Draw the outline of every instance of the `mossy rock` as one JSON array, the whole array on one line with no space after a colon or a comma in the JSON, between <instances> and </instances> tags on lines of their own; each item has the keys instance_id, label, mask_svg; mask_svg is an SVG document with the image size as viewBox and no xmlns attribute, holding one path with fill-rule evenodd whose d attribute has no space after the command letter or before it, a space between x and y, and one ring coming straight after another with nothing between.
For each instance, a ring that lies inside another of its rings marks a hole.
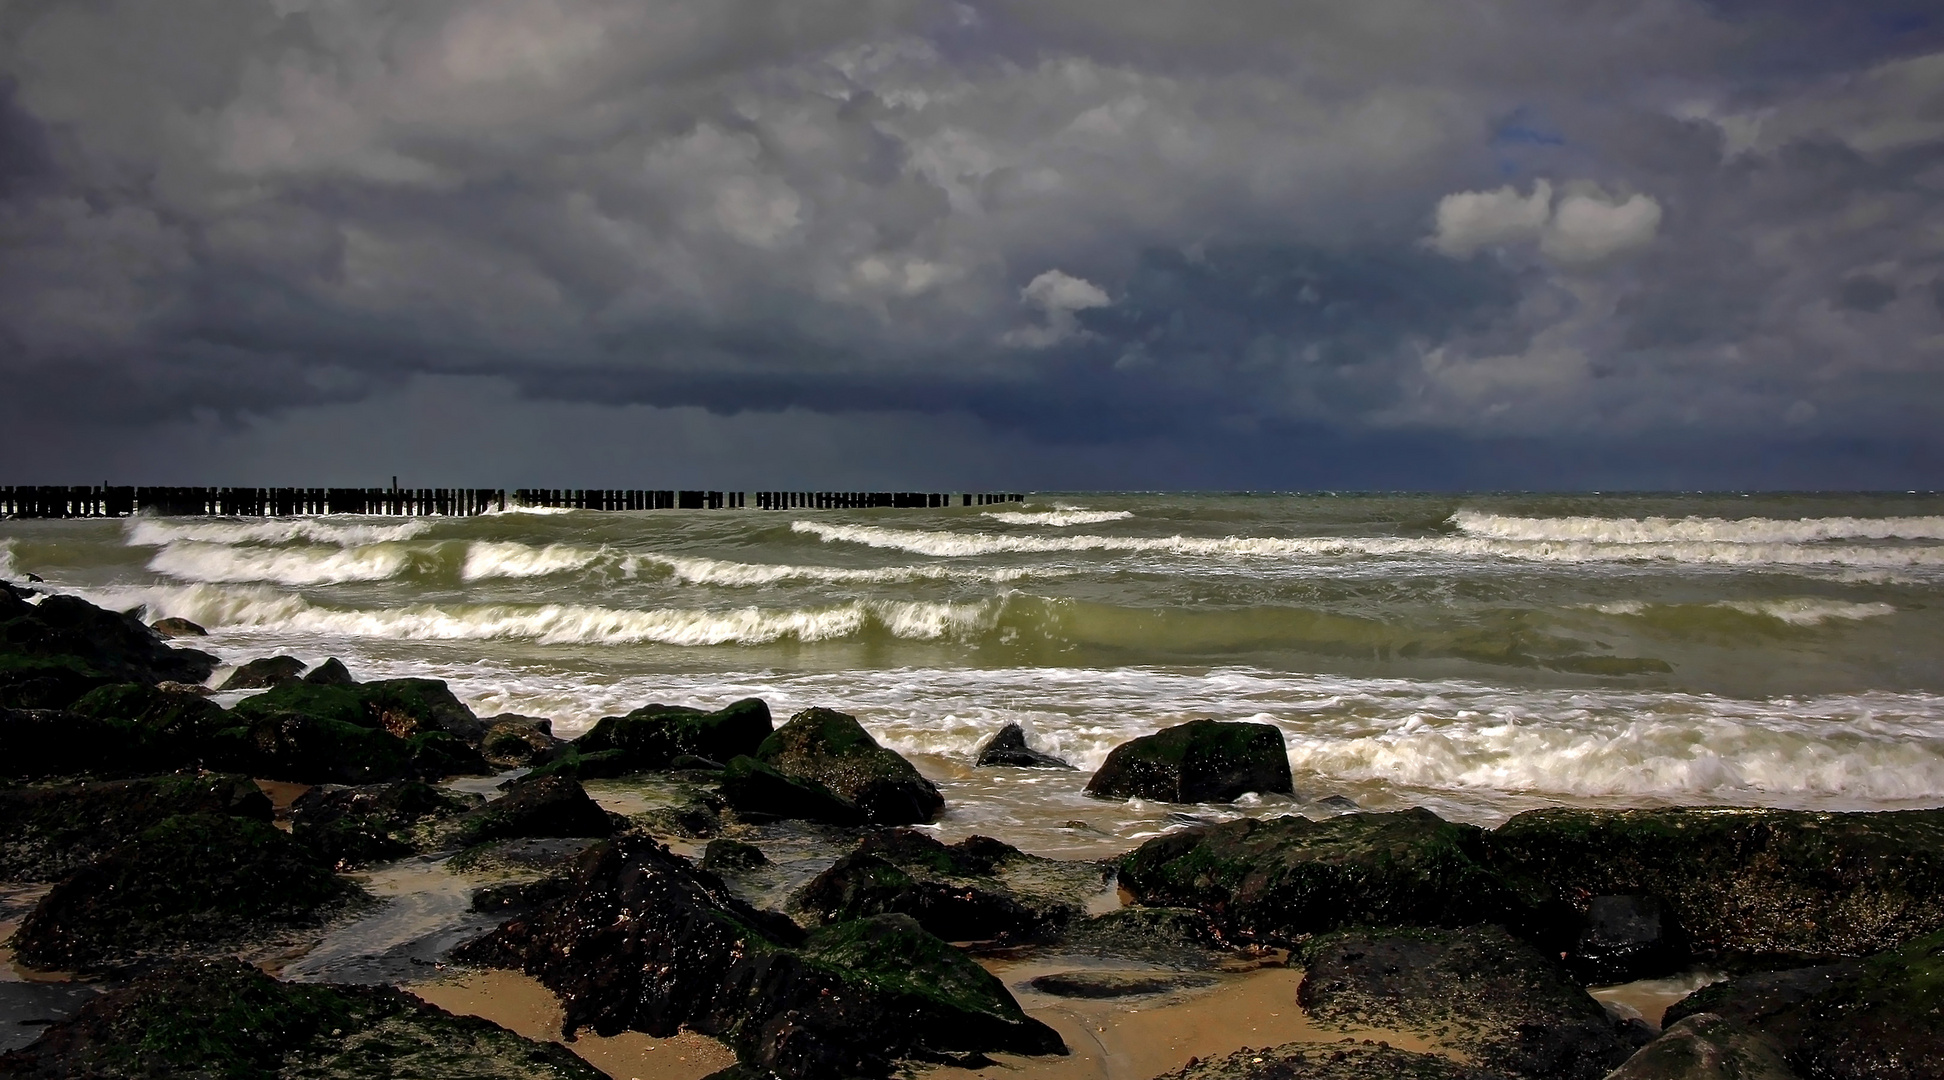
<instances>
[{"instance_id":1,"label":"mossy rock","mask_svg":"<svg viewBox=\"0 0 1944 1080\"><path fill-rule=\"evenodd\" d=\"M299 712L244 711L232 710L232 717L245 723L219 732L209 742L207 756L212 765L264 779L313 784L322 783L366 784L407 778L417 774L413 745L385 730Z\"/></svg>"},{"instance_id":2,"label":"mossy rock","mask_svg":"<svg viewBox=\"0 0 1944 1080\"><path fill-rule=\"evenodd\" d=\"M1748 1025L1713 1014L1703 1013L1689 1016L1673 1024L1614 1071L1606 1080L1799 1080L1776 1043Z\"/></svg>"},{"instance_id":3,"label":"mossy rock","mask_svg":"<svg viewBox=\"0 0 1944 1080\"><path fill-rule=\"evenodd\" d=\"M1119 885L1144 905L1197 908L1210 914L1227 939L1240 943L1287 944L1346 926L1459 926L1489 920L1510 921L1516 928L1530 929L1541 913L1535 897L1514 887L1488 864L1484 835L1477 827L1447 822L1425 809L1388 813L1351 813L1320 821L1290 816L1264 820L1249 818L1179 831L1151 840L1121 859Z\"/></svg>"},{"instance_id":4,"label":"mossy rock","mask_svg":"<svg viewBox=\"0 0 1944 1080\"><path fill-rule=\"evenodd\" d=\"M315 787L303 794L291 806L292 836L313 848L324 862L342 871L427 853L440 847L440 826L480 806L479 797L464 798L413 780L399 783L345 788Z\"/></svg>"},{"instance_id":5,"label":"mossy rock","mask_svg":"<svg viewBox=\"0 0 1944 1080\"><path fill-rule=\"evenodd\" d=\"M930 933L949 941L1031 941L1045 938L1082 914L1085 898L1079 888L1067 895L1021 892L996 876L1003 864L1040 860L989 838L973 837L951 846L910 830L894 829L868 835L859 848L816 876L795 897L795 906L825 925L890 913L909 916ZM1097 871L1091 884L1100 884Z\"/></svg>"},{"instance_id":6,"label":"mossy rock","mask_svg":"<svg viewBox=\"0 0 1944 1080\"><path fill-rule=\"evenodd\" d=\"M1367 1039L1362 1043L1292 1043L1265 1049L1243 1049L1219 1058L1192 1061L1181 1069L1161 1075L1154 1080L1506 1080L1503 1074L1434 1054L1413 1052L1373 1044Z\"/></svg>"},{"instance_id":7,"label":"mossy rock","mask_svg":"<svg viewBox=\"0 0 1944 1080\"><path fill-rule=\"evenodd\" d=\"M553 737L550 720L509 714L482 719L485 731L480 744L481 755L490 763L501 768L535 767L555 761L571 744Z\"/></svg>"},{"instance_id":8,"label":"mossy rock","mask_svg":"<svg viewBox=\"0 0 1944 1080\"><path fill-rule=\"evenodd\" d=\"M437 730L420 732L407 739L413 774L430 779L439 779L456 776L485 776L494 774L496 769L479 750L454 734Z\"/></svg>"},{"instance_id":9,"label":"mossy rock","mask_svg":"<svg viewBox=\"0 0 1944 1080\"><path fill-rule=\"evenodd\" d=\"M270 688L300 681L306 666L302 660L286 655L280 655L250 661L238 666L217 689L221 691L232 691Z\"/></svg>"},{"instance_id":10,"label":"mossy rock","mask_svg":"<svg viewBox=\"0 0 1944 1080\"><path fill-rule=\"evenodd\" d=\"M770 861L759 847L729 838L719 838L710 841L706 846L701 866L705 869L720 872L726 871L733 872L744 871L769 865Z\"/></svg>"},{"instance_id":11,"label":"mossy rock","mask_svg":"<svg viewBox=\"0 0 1944 1080\"><path fill-rule=\"evenodd\" d=\"M558 1044L531 1041L480 1018L455 1016L393 987L284 984L234 959L173 962L88 1003L75 1018L55 1024L32 1046L0 1058L0 1073L25 1077L90 1077L113 1080L208 1077L228 1080L390 1080L395 1077L463 1080L603 1080L605 1075Z\"/></svg>"},{"instance_id":12,"label":"mossy rock","mask_svg":"<svg viewBox=\"0 0 1944 1080\"><path fill-rule=\"evenodd\" d=\"M612 752L620 753L627 772L657 771L668 768L683 755L723 764L736 756L753 755L774 730L767 703L751 697L712 712L657 704L645 706L624 716L602 718L592 729L575 740L575 748L584 755Z\"/></svg>"},{"instance_id":13,"label":"mossy rock","mask_svg":"<svg viewBox=\"0 0 1944 1080\"><path fill-rule=\"evenodd\" d=\"M359 889L320 865L307 847L265 823L230 816L178 815L155 824L118 849L59 883L34 907L13 940L18 958L31 967L60 970L117 970L156 958L228 947L259 933L316 924L324 915L361 894Z\"/></svg>"},{"instance_id":14,"label":"mossy rock","mask_svg":"<svg viewBox=\"0 0 1944 1080\"><path fill-rule=\"evenodd\" d=\"M1560 808L1518 814L1488 836L1492 862L1502 872L1584 913L1592 897L1634 895L1658 898L1678 923L1694 955L1704 958L1861 956L1944 929L1944 810L1850 813L1723 809L1588 810Z\"/></svg>"},{"instance_id":15,"label":"mossy rock","mask_svg":"<svg viewBox=\"0 0 1944 1080\"><path fill-rule=\"evenodd\" d=\"M124 778L174 768L183 763L174 754L151 754L145 730L136 722L91 717L60 710L0 708L0 775L15 780L35 780L64 777Z\"/></svg>"},{"instance_id":16,"label":"mossy rock","mask_svg":"<svg viewBox=\"0 0 1944 1080\"><path fill-rule=\"evenodd\" d=\"M720 779L718 791L723 800L740 814L761 818L798 819L848 826L864 824L865 813L855 804L814 779L788 775L754 758L740 755L729 762Z\"/></svg>"},{"instance_id":17,"label":"mossy rock","mask_svg":"<svg viewBox=\"0 0 1944 1080\"><path fill-rule=\"evenodd\" d=\"M615 819L590 798L577 780L562 776L547 776L538 778L524 777L506 786L506 795L470 812L456 823L450 838L458 846L468 847L497 840L526 837L606 837L616 830Z\"/></svg>"},{"instance_id":18,"label":"mossy rock","mask_svg":"<svg viewBox=\"0 0 1944 1080\"><path fill-rule=\"evenodd\" d=\"M944 809L944 799L935 786L900 755L879 745L854 717L830 709L814 708L799 712L762 742L754 757L789 777L818 782L857 806L871 823L883 825L914 824L932 821Z\"/></svg>"},{"instance_id":19,"label":"mossy rock","mask_svg":"<svg viewBox=\"0 0 1944 1080\"><path fill-rule=\"evenodd\" d=\"M1230 802L1250 792L1289 794L1294 793L1286 746L1280 730L1269 724L1215 721L1203 719L1171 727L1117 746L1090 780L1085 792L1096 797L1122 799L1133 797L1173 803Z\"/></svg>"},{"instance_id":20,"label":"mossy rock","mask_svg":"<svg viewBox=\"0 0 1944 1080\"><path fill-rule=\"evenodd\" d=\"M198 694L165 690L143 684L127 683L96 688L69 708L71 712L100 719L125 721L136 725L143 731L145 744L150 751L186 760L193 758L202 744L217 731L230 725L227 713L219 706Z\"/></svg>"},{"instance_id":21,"label":"mossy rock","mask_svg":"<svg viewBox=\"0 0 1944 1080\"><path fill-rule=\"evenodd\" d=\"M37 605L28 604L8 586L0 594L0 707L64 708L98 686L131 681L152 684L164 681L200 683L217 667L217 658L195 650L170 648L159 635L131 614L107 611L72 595L50 594Z\"/></svg>"},{"instance_id":22,"label":"mossy rock","mask_svg":"<svg viewBox=\"0 0 1944 1080\"><path fill-rule=\"evenodd\" d=\"M210 814L234 816L267 823L273 816L269 799L246 777L225 775L182 775L0 790L0 881L57 881L130 840L161 819L180 814Z\"/></svg>"},{"instance_id":23,"label":"mossy rock","mask_svg":"<svg viewBox=\"0 0 1944 1080\"><path fill-rule=\"evenodd\" d=\"M407 678L343 685L320 684L301 681L283 685L239 702L232 711L237 715L247 717L294 713L363 727L381 729L401 739L436 730L470 741L484 733L477 716L454 696L444 682L431 679Z\"/></svg>"}]
</instances>

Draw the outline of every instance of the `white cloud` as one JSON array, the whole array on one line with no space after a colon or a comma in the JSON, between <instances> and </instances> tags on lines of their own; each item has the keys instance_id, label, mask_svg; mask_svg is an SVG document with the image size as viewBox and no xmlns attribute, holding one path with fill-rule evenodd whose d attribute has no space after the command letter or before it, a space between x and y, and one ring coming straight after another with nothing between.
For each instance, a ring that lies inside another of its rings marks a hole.
<instances>
[{"instance_id":1,"label":"white cloud","mask_svg":"<svg viewBox=\"0 0 1944 1080\"><path fill-rule=\"evenodd\" d=\"M1467 257L1483 247L1513 243L1536 238L1547 222L1551 211L1552 187L1548 180L1536 180L1531 196L1522 197L1511 185L1491 191L1453 193L1440 200L1436 213L1436 231L1432 242L1441 252L1456 257Z\"/></svg>"},{"instance_id":2,"label":"white cloud","mask_svg":"<svg viewBox=\"0 0 1944 1080\"><path fill-rule=\"evenodd\" d=\"M1554 207L1551 182L1540 178L1526 197L1510 186L1490 191L1460 192L1445 196L1438 204L1432 245L1446 255L1463 259L1486 247L1520 244L1537 240L1540 250L1554 262L1569 265L1593 264L1641 247L1656 235L1662 214L1659 202L1639 193L1617 203L1598 193L1566 194Z\"/></svg>"},{"instance_id":3,"label":"white cloud","mask_svg":"<svg viewBox=\"0 0 1944 1080\"><path fill-rule=\"evenodd\" d=\"M1003 336L1004 343L1033 348L1041 348L1082 333L1075 316L1077 311L1111 305L1112 301L1105 291L1091 282L1056 269L1049 269L1035 277L1020 292L1021 303L1042 310L1046 318L1044 325L1019 328Z\"/></svg>"},{"instance_id":4,"label":"white cloud","mask_svg":"<svg viewBox=\"0 0 1944 1080\"><path fill-rule=\"evenodd\" d=\"M1659 203L1649 196L1637 194L1617 204L1592 195L1569 195L1561 200L1540 241L1541 250L1555 261L1568 264L1591 264L1636 249L1651 241L1656 233L1663 213Z\"/></svg>"}]
</instances>

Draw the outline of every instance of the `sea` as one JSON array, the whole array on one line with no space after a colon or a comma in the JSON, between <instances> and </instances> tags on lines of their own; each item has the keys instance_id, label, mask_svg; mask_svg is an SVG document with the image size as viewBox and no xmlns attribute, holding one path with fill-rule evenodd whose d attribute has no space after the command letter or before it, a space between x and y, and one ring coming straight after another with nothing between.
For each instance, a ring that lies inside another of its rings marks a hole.
<instances>
[{"instance_id":1,"label":"sea","mask_svg":"<svg viewBox=\"0 0 1944 1080\"><path fill-rule=\"evenodd\" d=\"M1427 807L1448 818L1488 825L1534 807L1706 805L1865 810L1944 806L1944 497L1936 494L1270 494L1034 493L1024 503L923 510L511 511L469 518L322 517L0 521L0 577L33 575L105 606L189 619L210 630L197 644L232 664L275 654L342 659L358 678L441 678L478 713L549 717L562 737L651 702L711 708L756 695L781 719L812 705L845 710L937 782L949 801L939 835L990 834L1044 855L1108 854L1180 824L1235 816ZM1284 733L1297 793L1202 807L1090 799L1083 784L1116 744L1202 717L1273 724ZM976 748L1009 722L1075 770L973 769Z\"/></svg>"}]
</instances>

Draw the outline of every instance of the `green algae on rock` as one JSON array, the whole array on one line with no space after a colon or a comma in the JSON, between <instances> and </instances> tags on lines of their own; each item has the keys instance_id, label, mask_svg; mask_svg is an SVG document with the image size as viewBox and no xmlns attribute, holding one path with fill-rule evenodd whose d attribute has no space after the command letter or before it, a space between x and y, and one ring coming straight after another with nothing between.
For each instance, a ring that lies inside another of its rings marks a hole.
<instances>
[{"instance_id":1,"label":"green algae on rock","mask_svg":"<svg viewBox=\"0 0 1944 1080\"><path fill-rule=\"evenodd\" d=\"M456 823L451 835L452 844L465 847L502 839L526 837L606 837L616 830L616 820L591 799L578 781L568 776L551 775L537 778L523 777L506 785L504 796L472 811Z\"/></svg>"},{"instance_id":2,"label":"green algae on rock","mask_svg":"<svg viewBox=\"0 0 1944 1080\"><path fill-rule=\"evenodd\" d=\"M158 821L179 814L227 815L268 823L272 817L272 805L254 783L244 777L229 775L179 775L158 777L0 790L0 881L57 881L140 834Z\"/></svg>"},{"instance_id":3,"label":"green algae on rock","mask_svg":"<svg viewBox=\"0 0 1944 1080\"><path fill-rule=\"evenodd\" d=\"M945 807L939 790L902 756L881 746L851 715L824 708L810 708L796 714L762 742L753 757L792 778L820 783L859 808L870 823L884 825L914 824L932 821Z\"/></svg>"},{"instance_id":4,"label":"green algae on rock","mask_svg":"<svg viewBox=\"0 0 1944 1080\"><path fill-rule=\"evenodd\" d=\"M1025 854L991 838L971 837L950 846L905 828L869 834L860 846L813 879L796 897L795 904L825 924L890 913L910 916L931 933L949 941L1029 941L1044 937L1082 915L1088 892L1100 888L1103 875L1097 863L1078 864L1056 881L1051 872L1030 876L1030 869L1056 870L1062 863ZM1037 883L1022 880L1037 875Z\"/></svg>"},{"instance_id":5,"label":"green algae on rock","mask_svg":"<svg viewBox=\"0 0 1944 1080\"><path fill-rule=\"evenodd\" d=\"M1788 1066L1777 1043L1744 1023L1709 1013L1695 1013L1669 1026L1660 1036L1633 1055L1606 1080L1799 1080L1798 1075Z\"/></svg>"},{"instance_id":6,"label":"green algae on rock","mask_svg":"<svg viewBox=\"0 0 1944 1080\"><path fill-rule=\"evenodd\" d=\"M1433 1054L1411 1052L1365 1043L1346 1042L1334 1044L1294 1043L1258 1050L1246 1048L1219 1058L1193 1062L1179 1070L1161 1075L1154 1080L1506 1080L1505 1075Z\"/></svg>"},{"instance_id":7,"label":"green algae on rock","mask_svg":"<svg viewBox=\"0 0 1944 1080\"><path fill-rule=\"evenodd\" d=\"M626 772L656 771L665 769L683 755L722 764L739 755L753 755L774 729L768 705L759 698L742 699L714 712L651 703L624 716L603 717L594 727L573 742L577 751L584 755L613 751L619 752Z\"/></svg>"},{"instance_id":8,"label":"green algae on rock","mask_svg":"<svg viewBox=\"0 0 1944 1080\"><path fill-rule=\"evenodd\" d=\"M314 787L295 800L290 809L292 836L314 848L326 863L344 871L436 850L442 846L441 826L481 805L477 796L467 799L414 780L396 783L342 788Z\"/></svg>"},{"instance_id":9,"label":"green algae on rock","mask_svg":"<svg viewBox=\"0 0 1944 1080\"><path fill-rule=\"evenodd\" d=\"M1101 798L1123 799L1133 797L1176 803L1230 802L1249 792L1292 794L1293 788L1286 747L1280 730L1269 724L1217 721L1204 719L1173 726L1116 746L1088 783L1086 793Z\"/></svg>"},{"instance_id":10,"label":"green algae on rock","mask_svg":"<svg viewBox=\"0 0 1944 1080\"><path fill-rule=\"evenodd\" d=\"M789 775L753 757L739 756L730 760L719 780L718 793L728 806L747 816L808 820L843 826L863 825L867 819L864 812L854 803L813 778Z\"/></svg>"}]
</instances>

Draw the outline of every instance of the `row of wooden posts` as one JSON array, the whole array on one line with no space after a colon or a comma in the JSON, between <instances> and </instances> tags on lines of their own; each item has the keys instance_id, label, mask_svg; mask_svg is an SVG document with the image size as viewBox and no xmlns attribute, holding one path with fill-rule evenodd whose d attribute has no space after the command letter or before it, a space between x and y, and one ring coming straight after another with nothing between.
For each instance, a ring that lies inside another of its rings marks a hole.
<instances>
[{"instance_id":1,"label":"row of wooden posts","mask_svg":"<svg viewBox=\"0 0 1944 1080\"><path fill-rule=\"evenodd\" d=\"M223 516L260 517L335 514L406 516L468 516L523 507L622 511L675 509L748 509L752 493L694 490L561 489L402 488L384 488L135 487L131 486L0 486L0 518L113 518L145 513L168 516ZM753 493L755 508L769 510L803 510L980 506L1024 501L1019 493L862 492L762 491Z\"/></svg>"}]
</instances>

